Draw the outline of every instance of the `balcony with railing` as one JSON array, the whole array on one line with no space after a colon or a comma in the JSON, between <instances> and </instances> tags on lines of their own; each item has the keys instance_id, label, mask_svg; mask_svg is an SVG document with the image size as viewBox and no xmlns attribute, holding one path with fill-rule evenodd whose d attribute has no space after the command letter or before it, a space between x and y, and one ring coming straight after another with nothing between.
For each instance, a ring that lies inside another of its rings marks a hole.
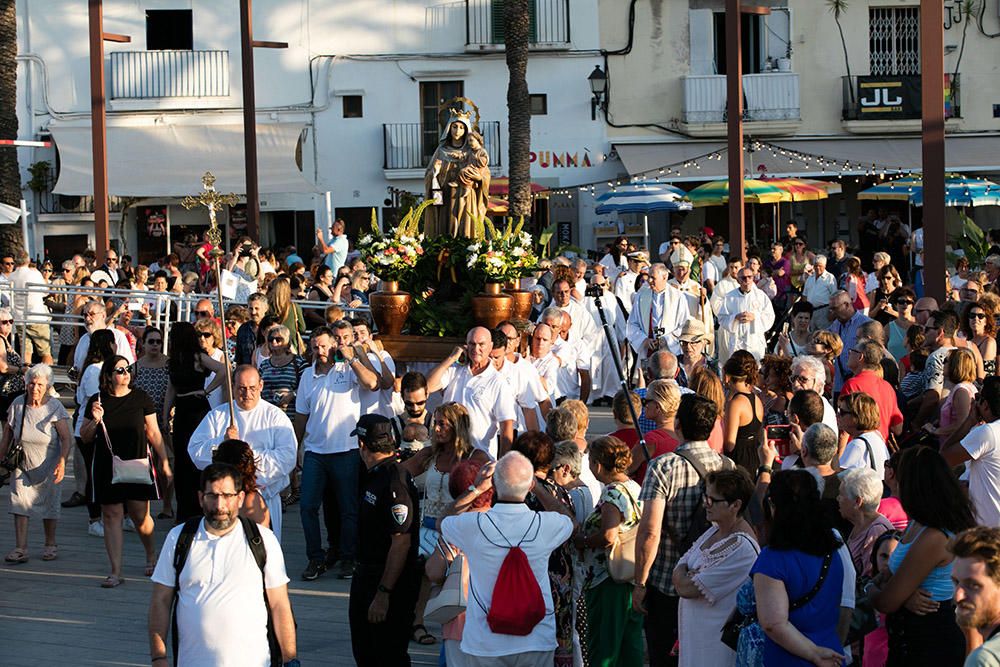
<instances>
[{"instance_id":1,"label":"balcony with railing","mask_svg":"<svg viewBox=\"0 0 1000 667\"><path fill-rule=\"evenodd\" d=\"M528 0L530 19L530 49L568 49L570 45L570 0ZM480 51L503 50L505 41L504 30L505 0L465 0L466 8L466 51Z\"/></svg>"},{"instance_id":2,"label":"balcony with railing","mask_svg":"<svg viewBox=\"0 0 1000 667\"><path fill-rule=\"evenodd\" d=\"M35 192L36 203L35 209L41 216L73 216L86 217L94 213L94 200L92 196L70 195L57 194L52 191L53 180L45 190ZM109 212L118 213L123 210L124 202L122 198L111 196L109 200Z\"/></svg>"},{"instance_id":3,"label":"balcony with railing","mask_svg":"<svg viewBox=\"0 0 1000 667\"><path fill-rule=\"evenodd\" d=\"M395 123L383 125L384 147L384 169L388 171L399 170L420 170L426 168L440 141L441 129L436 125L427 125L420 123ZM499 167L501 163L500 121L481 121L479 125L484 141L484 148L488 152L490 160L489 167Z\"/></svg>"},{"instance_id":4,"label":"balcony with railing","mask_svg":"<svg viewBox=\"0 0 1000 667\"><path fill-rule=\"evenodd\" d=\"M858 75L841 77L842 93L842 123L848 131L859 134L889 132L907 133L921 130L921 75L879 76ZM949 128L957 127L961 122L960 74L945 74L944 87L944 108L946 123Z\"/></svg>"},{"instance_id":5,"label":"balcony with railing","mask_svg":"<svg viewBox=\"0 0 1000 667\"><path fill-rule=\"evenodd\" d=\"M230 71L229 52L224 50L157 50L153 51L117 51L110 54L110 97L114 100L133 99L229 97L230 93Z\"/></svg>"},{"instance_id":6,"label":"balcony with railing","mask_svg":"<svg viewBox=\"0 0 1000 667\"><path fill-rule=\"evenodd\" d=\"M776 135L792 133L801 125L799 94L799 74L791 72L769 72L743 75L744 109L743 122L752 125L748 129L759 135ZM725 75L689 75L683 77L683 99L682 126L685 132L693 136L724 136L726 132L726 107L727 95Z\"/></svg>"}]
</instances>

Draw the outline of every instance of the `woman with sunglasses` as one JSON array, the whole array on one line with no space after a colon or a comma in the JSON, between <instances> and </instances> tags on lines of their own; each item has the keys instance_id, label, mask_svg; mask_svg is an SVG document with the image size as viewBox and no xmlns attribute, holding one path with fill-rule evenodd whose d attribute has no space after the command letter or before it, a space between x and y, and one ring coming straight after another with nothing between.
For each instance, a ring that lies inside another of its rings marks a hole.
<instances>
[{"instance_id":1,"label":"woman with sunglasses","mask_svg":"<svg viewBox=\"0 0 1000 667\"><path fill-rule=\"evenodd\" d=\"M790 264L790 273L791 285L797 292L801 292L805 282L806 277L811 273L811 267L815 260L815 256L807 247L807 242L804 236L800 235L791 241L791 248L787 256Z\"/></svg>"},{"instance_id":2,"label":"woman with sunglasses","mask_svg":"<svg viewBox=\"0 0 1000 667\"><path fill-rule=\"evenodd\" d=\"M172 442L169 437L169 425L164 420L163 410L169 383L168 359L163 352L164 337L161 331L153 327L146 327L141 337L142 347L142 355L136 360L134 386L146 392L149 396L157 410L157 420L169 460L173 458ZM162 486L161 512L157 515L158 519L173 518L173 484Z\"/></svg>"},{"instance_id":3,"label":"woman with sunglasses","mask_svg":"<svg viewBox=\"0 0 1000 667\"><path fill-rule=\"evenodd\" d=\"M984 304L974 302L967 305L962 314L960 322L960 331L967 341L974 343L979 350L983 359L983 365L986 376L995 375L997 370L997 349L996 336L997 330L994 315Z\"/></svg>"},{"instance_id":4,"label":"woman with sunglasses","mask_svg":"<svg viewBox=\"0 0 1000 667\"><path fill-rule=\"evenodd\" d=\"M880 269L877 274L878 287L869 294L869 300L871 305L868 315L882 324L886 325L898 317L898 312L892 307L895 293L902 285L902 280L896 268L889 263Z\"/></svg>"},{"instance_id":5,"label":"woman with sunglasses","mask_svg":"<svg viewBox=\"0 0 1000 667\"><path fill-rule=\"evenodd\" d=\"M222 340L221 327L213 318L203 318L195 321L194 325L202 352L224 367L225 363L222 348ZM208 395L210 409L221 405L226 399L224 392L224 383L214 382L219 374L212 372L205 380L206 391L209 386L215 387Z\"/></svg>"},{"instance_id":6,"label":"woman with sunglasses","mask_svg":"<svg viewBox=\"0 0 1000 667\"><path fill-rule=\"evenodd\" d=\"M225 366L204 352L199 340L199 334L192 323L178 322L171 327L168 361L168 368L170 379L163 410L163 421L168 424L173 410L173 422L172 441L181 445L174 449L176 475L174 481L177 507L176 516L178 523L202 513L197 496L199 485L200 473L192 461L188 452L187 444L195 430L209 410L208 395L225 380ZM212 373L216 374L215 380L206 386L205 380Z\"/></svg>"},{"instance_id":7,"label":"woman with sunglasses","mask_svg":"<svg viewBox=\"0 0 1000 667\"><path fill-rule=\"evenodd\" d=\"M899 287L891 294L890 301L894 308L895 318L885 325L886 337L886 347L896 360L900 360L907 354L906 341L908 331L916 322L912 312L916 299L915 293L908 287Z\"/></svg>"},{"instance_id":8,"label":"woman with sunglasses","mask_svg":"<svg viewBox=\"0 0 1000 667\"><path fill-rule=\"evenodd\" d=\"M304 359L299 355L293 354L290 349L290 331L283 325L274 325L268 332L266 341L271 355L260 364L259 369L264 388L261 394L261 399L279 407L286 412L290 419L294 419L296 393L302 372L307 365Z\"/></svg>"},{"instance_id":9,"label":"woman with sunglasses","mask_svg":"<svg viewBox=\"0 0 1000 667\"><path fill-rule=\"evenodd\" d=\"M14 320L11 311L6 308L0 308L0 420L5 420L9 406L16 396L24 392L25 386L23 375L23 361L16 349L13 331Z\"/></svg>"},{"instance_id":10,"label":"woman with sunglasses","mask_svg":"<svg viewBox=\"0 0 1000 667\"><path fill-rule=\"evenodd\" d=\"M101 506L104 523L104 539L109 558L111 572L100 585L105 588L113 588L122 584L123 504L132 520L145 552L145 576L151 576L156 564L153 520L149 514L149 500L158 497L155 472L151 471L148 483L114 483L112 454L123 460L147 459L150 449L155 452L160 462L162 481L168 483L172 475L155 414L156 410L150 397L143 390L131 388L132 376L129 361L120 355L114 355L101 364L99 394L90 398L86 405L81 431L82 441L94 444L94 459L91 467L95 499Z\"/></svg>"}]
</instances>

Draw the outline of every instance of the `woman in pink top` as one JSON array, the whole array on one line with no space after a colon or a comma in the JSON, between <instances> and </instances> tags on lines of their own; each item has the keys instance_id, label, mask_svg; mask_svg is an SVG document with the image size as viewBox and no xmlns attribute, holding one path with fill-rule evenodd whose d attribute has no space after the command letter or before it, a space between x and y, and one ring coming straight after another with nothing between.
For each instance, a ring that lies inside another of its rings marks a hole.
<instances>
[{"instance_id":1,"label":"woman in pink top","mask_svg":"<svg viewBox=\"0 0 1000 667\"><path fill-rule=\"evenodd\" d=\"M679 444L679 439L673 430L674 422L680 400L680 391L676 382L665 380L656 380L648 386L646 396L643 400L646 416L656 424L656 428L645 434L646 451L644 454L640 445L634 445L632 452L632 462L628 473L631 478L642 485L647 465L647 456L651 460L666 453L674 451Z\"/></svg>"},{"instance_id":2,"label":"woman in pink top","mask_svg":"<svg viewBox=\"0 0 1000 667\"><path fill-rule=\"evenodd\" d=\"M926 426L926 430L939 438L941 445L964 422L973 407L977 390L974 384L977 374L977 364L973 353L967 348L955 348L949 355L946 363L945 372L946 385L952 388L942 404L938 428Z\"/></svg>"}]
</instances>

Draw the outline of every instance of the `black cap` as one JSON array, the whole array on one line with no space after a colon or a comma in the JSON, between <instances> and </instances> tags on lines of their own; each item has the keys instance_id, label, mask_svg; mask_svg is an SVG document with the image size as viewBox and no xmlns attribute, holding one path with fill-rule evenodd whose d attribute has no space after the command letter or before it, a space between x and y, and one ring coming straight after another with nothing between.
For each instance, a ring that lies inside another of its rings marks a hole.
<instances>
[{"instance_id":1,"label":"black cap","mask_svg":"<svg viewBox=\"0 0 1000 667\"><path fill-rule=\"evenodd\" d=\"M378 414L368 414L362 416L357 423L355 428L350 435L359 437L365 444L373 444L384 440L395 441L395 436L391 421L387 418Z\"/></svg>"}]
</instances>

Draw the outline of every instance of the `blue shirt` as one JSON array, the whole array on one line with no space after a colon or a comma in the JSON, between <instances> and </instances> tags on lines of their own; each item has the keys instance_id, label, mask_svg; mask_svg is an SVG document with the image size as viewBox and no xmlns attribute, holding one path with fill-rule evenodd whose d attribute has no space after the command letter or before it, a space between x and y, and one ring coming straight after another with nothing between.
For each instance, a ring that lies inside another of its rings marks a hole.
<instances>
[{"instance_id":1,"label":"blue shirt","mask_svg":"<svg viewBox=\"0 0 1000 667\"><path fill-rule=\"evenodd\" d=\"M333 236L328 244L332 248L325 258L325 262L332 270L336 274L340 267L345 264L349 248L349 244L346 235Z\"/></svg>"},{"instance_id":2,"label":"blue shirt","mask_svg":"<svg viewBox=\"0 0 1000 667\"><path fill-rule=\"evenodd\" d=\"M789 620L795 628L817 645L830 648L842 654L844 649L837 634L844 575L844 566L841 557L834 552L826 579L819 591L806 605L789 612ZM812 590L819 578L824 557L791 550L776 550L765 546L751 570L751 576L758 573L782 582L786 589L790 603L803 597ZM768 637L764 637L763 664L769 667L808 666L812 663L791 654Z\"/></svg>"},{"instance_id":3,"label":"blue shirt","mask_svg":"<svg viewBox=\"0 0 1000 667\"><path fill-rule=\"evenodd\" d=\"M856 341L858 328L862 325L872 320L857 310L852 318L845 323L835 319L829 326L827 330L837 334L841 339L843 346L841 354L834 361L835 378L834 383L834 393L839 393L845 380L845 376L849 371L847 365L850 351Z\"/></svg>"}]
</instances>

